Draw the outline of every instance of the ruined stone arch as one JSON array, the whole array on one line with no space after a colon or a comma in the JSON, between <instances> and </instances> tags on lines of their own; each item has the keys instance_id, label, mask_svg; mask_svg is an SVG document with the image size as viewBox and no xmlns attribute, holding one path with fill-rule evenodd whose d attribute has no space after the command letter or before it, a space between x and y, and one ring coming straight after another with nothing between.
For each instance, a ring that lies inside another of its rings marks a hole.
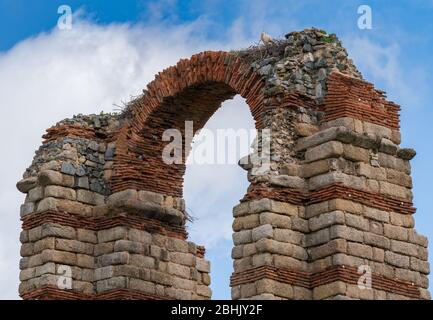
<instances>
[{"instance_id":1,"label":"ruined stone arch","mask_svg":"<svg viewBox=\"0 0 433 320\"><path fill-rule=\"evenodd\" d=\"M81 115L63 120L47 130L43 143L17 187L27 197L21 208L22 231L21 235L20 294L24 299L210 299L210 265L205 258L205 248L189 241L185 223L188 214L182 196L184 165L168 166L161 162L161 134L167 128L183 128L183 120L193 120L196 130L201 128L223 101L238 93L246 99L258 129L271 129L269 170L260 175L251 174L258 154L250 154L241 166L248 171L250 188L233 210L233 273L230 283L234 299L429 299L428 278L427 239L415 231L410 160L415 156L414 150L401 147L399 106L387 100L385 94L363 79L336 36L314 28L291 33L269 45L231 52L206 52L195 55L158 74L141 96L133 100L121 114ZM372 282L367 289L358 286L361 275L359 270L367 270ZM58 286L63 275L58 272L70 268L71 287Z\"/></svg>"}]
</instances>

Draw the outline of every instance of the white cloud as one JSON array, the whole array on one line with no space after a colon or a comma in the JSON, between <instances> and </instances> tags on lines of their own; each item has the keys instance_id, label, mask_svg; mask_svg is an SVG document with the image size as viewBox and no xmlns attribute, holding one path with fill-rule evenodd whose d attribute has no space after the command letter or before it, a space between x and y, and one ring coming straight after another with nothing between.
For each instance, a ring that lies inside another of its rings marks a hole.
<instances>
[{"instance_id":1,"label":"white cloud","mask_svg":"<svg viewBox=\"0 0 433 320\"><path fill-rule=\"evenodd\" d=\"M232 209L244 195L248 186L248 182L246 176L246 172L235 164L226 164L198 165L193 163L187 167L185 178L184 190L188 208L193 217L196 219L189 227L191 238L199 244L202 244L209 248L215 247L220 240L231 240L232 234ZM227 101L211 118L206 127L216 135L216 130L229 128L238 129L254 129L254 124L252 116L246 102L238 95L232 100ZM224 150L218 149L218 152L237 152L240 150L227 149ZM252 135L249 141L255 138ZM247 154L240 154L241 157ZM194 153L194 146L192 152Z\"/></svg>"},{"instance_id":2,"label":"white cloud","mask_svg":"<svg viewBox=\"0 0 433 320\"><path fill-rule=\"evenodd\" d=\"M377 88L385 90L389 93L390 98L403 105L409 107L416 107L421 105L426 100L429 91L426 70L422 68L417 63L408 63L402 59L402 49L399 42L395 41L386 44L371 40L369 37L351 36L347 36L344 42L348 50L349 54L353 59L356 65L362 72L367 81L374 83Z\"/></svg>"}]
</instances>

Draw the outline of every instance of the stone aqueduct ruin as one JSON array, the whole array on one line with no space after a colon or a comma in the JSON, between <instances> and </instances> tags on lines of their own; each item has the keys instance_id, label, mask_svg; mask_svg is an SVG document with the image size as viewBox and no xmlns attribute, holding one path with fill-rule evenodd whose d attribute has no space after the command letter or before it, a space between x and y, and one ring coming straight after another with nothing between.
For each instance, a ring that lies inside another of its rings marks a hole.
<instances>
[{"instance_id":1,"label":"stone aqueduct ruin","mask_svg":"<svg viewBox=\"0 0 433 320\"><path fill-rule=\"evenodd\" d=\"M430 299L428 284L427 239L414 230L411 171L409 161L416 155L413 150L400 148L399 106L386 100L385 95L363 79L336 37L318 29L308 29L301 32L294 32L270 45L233 52L202 52L159 73L138 98L132 101L122 113L80 116L64 120L47 130L44 142L17 188L28 196L21 208L22 229L19 293L23 299L210 299L210 263L205 260L205 249L187 240L185 224L188 215L181 195L185 165L166 165L160 156L165 145L160 136L168 127L183 130L185 121L193 121L195 130L200 129L224 101L239 93L247 101L258 130L271 129L269 170L263 175L253 174L256 159L260 159L260 150L256 150L242 166L247 171L250 185L245 196L233 210L233 272L231 280L232 299ZM359 288L360 267L371 271L371 288ZM70 278L70 288L59 285L66 282L62 277Z\"/></svg>"}]
</instances>

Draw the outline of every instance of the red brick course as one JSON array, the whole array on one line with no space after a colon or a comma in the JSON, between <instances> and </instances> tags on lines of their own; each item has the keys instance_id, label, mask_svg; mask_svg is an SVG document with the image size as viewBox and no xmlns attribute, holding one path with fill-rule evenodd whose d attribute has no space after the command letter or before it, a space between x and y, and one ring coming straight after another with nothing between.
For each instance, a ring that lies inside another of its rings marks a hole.
<instances>
[{"instance_id":1,"label":"red brick course","mask_svg":"<svg viewBox=\"0 0 433 320\"><path fill-rule=\"evenodd\" d=\"M270 279L279 282L310 289L337 281L341 281L350 284L357 285L361 275L355 267L339 265L328 268L328 269L318 272L312 274L287 268L268 266L263 266L246 270L242 272L234 273L231 277L231 287L243 284L252 283L261 279ZM420 298L419 288L412 283L395 279L388 278L376 273L372 272L372 288L375 289L397 294L416 299Z\"/></svg>"},{"instance_id":2,"label":"red brick course","mask_svg":"<svg viewBox=\"0 0 433 320\"><path fill-rule=\"evenodd\" d=\"M383 91L376 90L373 85L365 81L348 76L338 72L332 72L327 79L328 90L323 104L319 109L325 112L324 122L337 119L343 117L349 117L372 123L395 130L399 130L400 126L399 116L400 106L386 100L386 97Z\"/></svg>"},{"instance_id":3,"label":"red brick course","mask_svg":"<svg viewBox=\"0 0 433 320\"><path fill-rule=\"evenodd\" d=\"M265 183L249 185L247 193L241 201L242 202L267 198L278 201L290 203L296 205L308 205L335 199L343 199L355 202L384 211L388 211L406 214L414 214L417 210L413 207L413 203L400 199L392 198L381 194L364 191L348 187L341 184L333 184L312 192L302 192L301 190L284 187L271 186Z\"/></svg>"},{"instance_id":4,"label":"red brick course","mask_svg":"<svg viewBox=\"0 0 433 320\"><path fill-rule=\"evenodd\" d=\"M150 233L156 233L167 236L177 238L182 240L186 240L188 235L184 227L167 224L157 219L149 219L132 215L126 213L117 215L113 217L100 217L96 218L90 217L84 217L80 215L65 212L53 211L46 211L44 212L31 214L26 216L22 219L22 230L28 230L40 226L46 223L56 223L65 226L69 226L75 228L80 228L97 231L112 228L118 226L126 226L128 227L146 231Z\"/></svg>"},{"instance_id":5,"label":"red brick course","mask_svg":"<svg viewBox=\"0 0 433 320\"><path fill-rule=\"evenodd\" d=\"M74 125L66 124L59 125L46 129L47 133L43 135L43 143L45 144L51 141L54 141L60 138L75 137L92 140L100 142L110 142L114 140L117 134L116 132L107 132L99 130L96 130L92 127L79 124Z\"/></svg>"},{"instance_id":6,"label":"red brick course","mask_svg":"<svg viewBox=\"0 0 433 320\"><path fill-rule=\"evenodd\" d=\"M162 296L152 295L146 294L136 290L122 288L110 290L105 292L91 295L71 290L62 290L52 286L46 286L30 291L26 293L21 296L24 300L170 300L169 298Z\"/></svg>"}]
</instances>

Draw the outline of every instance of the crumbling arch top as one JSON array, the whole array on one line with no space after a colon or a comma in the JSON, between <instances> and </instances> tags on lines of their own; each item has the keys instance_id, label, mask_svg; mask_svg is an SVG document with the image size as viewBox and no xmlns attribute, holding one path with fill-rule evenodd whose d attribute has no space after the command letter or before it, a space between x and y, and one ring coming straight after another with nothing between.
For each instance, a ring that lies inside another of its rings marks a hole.
<instances>
[{"instance_id":1,"label":"crumbling arch top","mask_svg":"<svg viewBox=\"0 0 433 320\"><path fill-rule=\"evenodd\" d=\"M164 131L168 129L179 129L184 137L185 121L192 121L194 125L194 132L202 128L215 111L219 108L222 102L238 94L245 98L258 129L263 126L262 116L264 105L264 94L263 90L266 84L266 79L234 53L222 52L204 52L193 56L188 60L180 60L177 65L169 68L158 74L153 82L149 84L143 95L131 103L128 112L130 117L122 129L117 140L117 157L115 161L115 172L111 181L113 190L118 191L131 188L142 189L178 196L182 195L182 182L185 169L184 163L179 165L167 165L162 161L161 156L164 145L160 139ZM126 167L129 174L125 175ZM184 159L189 155L185 154Z\"/></svg>"}]
</instances>

